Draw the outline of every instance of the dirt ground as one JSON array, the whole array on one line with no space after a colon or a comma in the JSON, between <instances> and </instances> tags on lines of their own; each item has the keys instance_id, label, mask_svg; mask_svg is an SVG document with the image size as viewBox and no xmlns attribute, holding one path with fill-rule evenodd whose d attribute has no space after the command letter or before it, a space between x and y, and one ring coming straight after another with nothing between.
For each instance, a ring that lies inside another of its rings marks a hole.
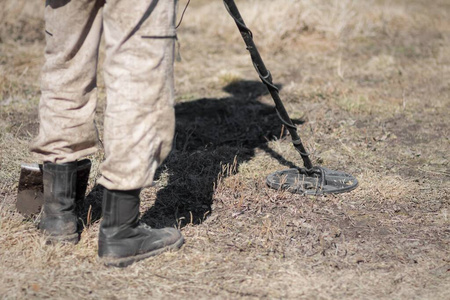
<instances>
[{"instance_id":1,"label":"dirt ground","mask_svg":"<svg viewBox=\"0 0 450 300\"><path fill-rule=\"evenodd\" d=\"M173 151L157 173L155 186L142 191L142 217L151 227L179 226L187 241L181 250L143 261L124 269L106 268L96 261L101 192L95 184L103 152L92 156L93 168L81 219L84 228L78 245L46 245L36 228L37 218L24 218L14 209L21 162L35 162L28 151L28 143L38 132L39 73L43 62L44 37L43 2L4 0L0 13L0 298L11 299L57 298L66 299L212 298L223 299L450 299L450 2L446 0L367 0L363 1L341 0L240 0L236 1L281 92L281 96L316 164L347 172L359 178L359 187L350 193L324 196L305 196L269 189L265 184L266 175L302 163L274 112L273 102L253 69L249 56L234 24L220 1L193 0L178 32L180 61L176 63L177 128ZM99 69L99 99L97 123L101 133L105 92Z\"/></svg>"}]
</instances>

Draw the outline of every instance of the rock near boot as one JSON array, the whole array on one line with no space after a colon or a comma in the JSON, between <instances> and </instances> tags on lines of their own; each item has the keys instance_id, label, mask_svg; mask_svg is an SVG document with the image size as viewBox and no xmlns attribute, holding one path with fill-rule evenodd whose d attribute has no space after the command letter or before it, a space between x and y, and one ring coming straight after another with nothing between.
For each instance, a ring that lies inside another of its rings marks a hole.
<instances>
[{"instance_id":1,"label":"rock near boot","mask_svg":"<svg viewBox=\"0 0 450 300\"><path fill-rule=\"evenodd\" d=\"M135 262L161 253L171 249L179 249L185 240L178 229L173 228L153 229L146 225L139 222L139 211L140 201L139 196L140 190L124 191L113 191L105 188L103 194L103 201L102 205L103 215L103 219L100 226L98 252L101 261L108 266L125 267Z\"/></svg>"},{"instance_id":2,"label":"rock near boot","mask_svg":"<svg viewBox=\"0 0 450 300\"><path fill-rule=\"evenodd\" d=\"M80 240L77 228L77 218L75 210L77 171L77 162L71 162L62 164L44 163L43 170L44 200L44 204L40 222L39 228L47 237L47 242L63 242L76 243Z\"/></svg>"}]
</instances>

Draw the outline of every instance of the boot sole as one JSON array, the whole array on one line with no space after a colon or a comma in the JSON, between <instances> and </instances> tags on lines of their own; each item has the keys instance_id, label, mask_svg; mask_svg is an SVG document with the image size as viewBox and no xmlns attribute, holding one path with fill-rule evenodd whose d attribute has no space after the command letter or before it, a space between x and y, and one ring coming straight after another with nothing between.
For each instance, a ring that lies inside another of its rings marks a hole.
<instances>
[{"instance_id":1,"label":"boot sole","mask_svg":"<svg viewBox=\"0 0 450 300\"><path fill-rule=\"evenodd\" d=\"M123 268L128 266L135 262L154 256L158 255L171 250L178 250L182 246L184 242L184 238L181 236L179 240L172 244L155 250L134 256L128 257L119 258L105 257L99 257L99 261L108 267L116 267Z\"/></svg>"},{"instance_id":2,"label":"boot sole","mask_svg":"<svg viewBox=\"0 0 450 300\"><path fill-rule=\"evenodd\" d=\"M46 244L51 245L49 244L61 243L65 243L76 244L80 241L78 232L73 234L69 235L57 236L52 236L50 235L46 237Z\"/></svg>"}]
</instances>

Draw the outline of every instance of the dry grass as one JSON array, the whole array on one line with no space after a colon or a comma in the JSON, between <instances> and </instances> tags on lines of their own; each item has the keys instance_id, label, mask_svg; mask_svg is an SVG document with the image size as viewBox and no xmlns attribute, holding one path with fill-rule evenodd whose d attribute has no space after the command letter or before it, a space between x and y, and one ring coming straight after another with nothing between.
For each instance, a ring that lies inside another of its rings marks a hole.
<instances>
[{"instance_id":1,"label":"dry grass","mask_svg":"<svg viewBox=\"0 0 450 300\"><path fill-rule=\"evenodd\" d=\"M91 205L91 223L83 216L84 228L81 241L77 246L46 246L33 221L16 214L14 204L20 162L32 160L26 146L37 131L38 80L44 44L42 30L42 2L7 1L0 12L0 274L0 297L5 299L40 298L84 299L161 298L208 298L372 299L450 299L450 168L449 159L450 133L448 119L450 112L450 7L447 1L405 1L257 0L237 1L246 22L253 32L267 65L282 88L282 97L292 117L299 120L299 129L316 163L351 173L359 178L360 187L352 193L325 197L307 197L268 189L264 182L266 174L300 162L286 135L282 134L270 98L259 83L234 24L219 1L195 0L189 8L179 33L182 61L176 65L177 91L177 133L174 150L158 173L156 186L143 191L142 213L145 221L153 226L180 225L187 242L181 250L137 263L123 270L105 268L96 261L99 208L99 193L94 186L102 153L94 157L86 210ZM100 99L98 122L102 127L104 91L100 80Z\"/></svg>"}]
</instances>

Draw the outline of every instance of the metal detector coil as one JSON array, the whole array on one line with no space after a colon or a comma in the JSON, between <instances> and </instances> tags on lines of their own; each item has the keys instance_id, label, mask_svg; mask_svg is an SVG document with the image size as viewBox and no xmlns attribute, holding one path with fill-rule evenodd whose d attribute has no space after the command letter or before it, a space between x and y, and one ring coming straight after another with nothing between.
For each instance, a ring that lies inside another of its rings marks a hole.
<instances>
[{"instance_id":1,"label":"metal detector coil","mask_svg":"<svg viewBox=\"0 0 450 300\"><path fill-rule=\"evenodd\" d=\"M326 168L313 165L298 133L297 128L293 123L289 116L279 95L279 89L272 83L272 76L270 72L266 67L261 57L253 40L253 35L250 29L246 25L234 1L235 0L223 0L223 1L228 12L234 20L237 26L249 52L255 69L261 80L266 86L274 101L277 114L282 124L285 125L291 136L293 145L301 157L305 168L297 168L276 172L267 177L267 185L272 188L286 190L294 193L298 193L310 195L318 195L330 193L339 193L348 192L356 188L358 184L356 178L348 174L338 171L334 171Z\"/></svg>"},{"instance_id":2,"label":"metal detector coil","mask_svg":"<svg viewBox=\"0 0 450 300\"><path fill-rule=\"evenodd\" d=\"M332 194L348 192L356 188L358 184L357 179L351 175L340 171L329 170L328 168L320 167L320 172L314 173L312 176L306 169L302 168L299 169L295 168L274 172L268 176L266 182L269 187L279 190L286 190L293 193L308 195L315 195Z\"/></svg>"}]
</instances>

